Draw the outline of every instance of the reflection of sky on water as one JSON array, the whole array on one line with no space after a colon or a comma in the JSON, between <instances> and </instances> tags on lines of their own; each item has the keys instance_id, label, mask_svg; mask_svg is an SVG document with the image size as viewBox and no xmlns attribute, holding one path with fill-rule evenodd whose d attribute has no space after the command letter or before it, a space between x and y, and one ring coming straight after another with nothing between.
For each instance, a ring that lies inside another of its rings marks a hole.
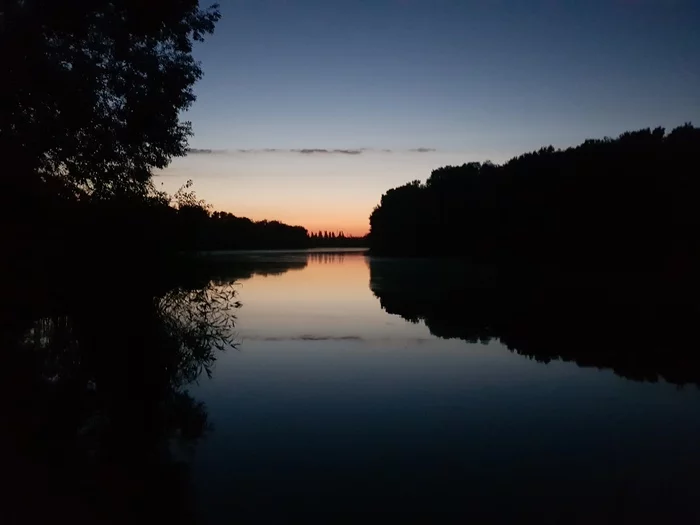
<instances>
[{"instance_id":1,"label":"reflection of sky on water","mask_svg":"<svg viewBox=\"0 0 700 525\"><path fill-rule=\"evenodd\" d=\"M224 522L228 512L273 519L290 512L368 510L378 507L414 515L439 509L460 514L469 507L475 516L491 512L507 520L521 513L540 518L544 504L549 510L543 521L567 518L572 509L592 520L607 515L619 505L651 517L671 499L676 510L687 508L698 488L700 400L697 389L622 380L609 372L558 362L545 365L510 352L494 341L486 345L434 338L422 323L412 324L384 312L370 290L368 263L362 254L334 258L310 257L305 269L274 276L256 276L240 283L237 331L242 345L220 357L212 381L203 381L193 394L206 403L215 429L197 451L196 473L199 500L208 519Z\"/></svg>"}]
</instances>

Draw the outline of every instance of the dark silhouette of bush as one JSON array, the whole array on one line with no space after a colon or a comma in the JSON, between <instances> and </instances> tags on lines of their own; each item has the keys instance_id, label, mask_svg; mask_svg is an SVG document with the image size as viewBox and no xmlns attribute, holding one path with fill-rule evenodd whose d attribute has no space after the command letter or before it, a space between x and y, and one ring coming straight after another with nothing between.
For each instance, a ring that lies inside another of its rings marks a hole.
<instances>
[{"instance_id":1,"label":"dark silhouette of bush","mask_svg":"<svg viewBox=\"0 0 700 525\"><path fill-rule=\"evenodd\" d=\"M662 128L624 133L616 139L588 140L576 147L560 150L549 147L514 158L502 165L472 163L435 169L424 185L417 181L387 191L371 215L369 242L373 253L416 255L447 254L467 255L474 261L504 264L544 264L585 267L678 264L698 256L697 232L700 225L700 212L695 203L700 190L699 169L700 129L687 124L666 134Z\"/></svg>"}]
</instances>

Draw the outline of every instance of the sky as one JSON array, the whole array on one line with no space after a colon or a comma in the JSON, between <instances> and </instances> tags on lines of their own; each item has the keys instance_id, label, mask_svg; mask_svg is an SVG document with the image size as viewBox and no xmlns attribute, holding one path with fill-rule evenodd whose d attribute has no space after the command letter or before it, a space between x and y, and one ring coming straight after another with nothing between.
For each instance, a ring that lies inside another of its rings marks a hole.
<instances>
[{"instance_id":1,"label":"sky","mask_svg":"<svg viewBox=\"0 0 700 525\"><path fill-rule=\"evenodd\" d=\"M689 121L700 125L700 0L220 0L221 19L214 34L194 49L205 75L194 87L197 100L182 117L192 123L191 153L159 173L156 180L171 192L191 178L195 192L217 209L258 220L279 220L314 230L333 230L361 236L369 230L368 216L386 190L416 179L424 181L434 168L474 161L500 162L542 146L568 147L593 137L616 136L626 130L663 126L668 130Z\"/></svg>"}]
</instances>

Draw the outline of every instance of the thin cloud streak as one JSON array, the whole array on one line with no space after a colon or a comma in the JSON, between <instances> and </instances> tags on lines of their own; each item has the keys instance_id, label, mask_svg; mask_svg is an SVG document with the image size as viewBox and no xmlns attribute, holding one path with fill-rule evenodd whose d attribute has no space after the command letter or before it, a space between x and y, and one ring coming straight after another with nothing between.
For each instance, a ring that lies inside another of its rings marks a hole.
<instances>
[{"instance_id":1,"label":"thin cloud streak","mask_svg":"<svg viewBox=\"0 0 700 525\"><path fill-rule=\"evenodd\" d=\"M213 150L209 149L189 148L188 147L187 152L188 155L193 154L212 154Z\"/></svg>"},{"instance_id":2,"label":"thin cloud streak","mask_svg":"<svg viewBox=\"0 0 700 525\"><path fill-rule=\"evenodd\" d=\"M417 153L425 153L438 151L434 148L424 147L419 147L406 150L379 149L371 148L338 148L334 149L318 148L301 148L285 149L273 148L251 149L243 148L232 150L217 150L205 148L190 148L186 151L188 155L204 155L227 154L249 154L272 153L294 153L304 155L349 155L353 156L360 155L366 152L370 152L389 153L405 151Z\"/></svg>"},{"instance_id":3,"label":"thin cloud streak","mask_svg":"<svg viewBox=\"0 0 700 525\"><path fill-rule=\"evenodd\" d=\"M214 155L227 153L228 150L221 150L205 148L187 148L187 155Z\"/></svg>"},{"instance_id":4,"label":"thin cloud streak","mask_svg":"<svg viewBox=\"0 0 700 525\"><path fill-rule=\"evenodd\" d=\"M336 154L357 155L361 154L363 150L355 149L335 149L331 150L327 149L293 149L289 151L307 155L312 154Z\"/></svg>"}]
</instances>

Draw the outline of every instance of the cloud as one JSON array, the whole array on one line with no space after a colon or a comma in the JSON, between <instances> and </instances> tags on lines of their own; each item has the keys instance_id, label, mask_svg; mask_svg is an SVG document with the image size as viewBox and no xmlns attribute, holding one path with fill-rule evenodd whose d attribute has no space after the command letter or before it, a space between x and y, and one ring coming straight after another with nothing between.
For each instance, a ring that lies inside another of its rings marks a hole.
<instances>
[{"instance_id":1,"label":"cloud","mask_svg":"<svg viewBox=\"0 0 700 525\"><path fill-rule=\"evenodd\" d=\"M206 148L187 148L187 155L204 155L219 154L226 153L226 150L218 150Z\"/></svg>"},{"instance_id":2,"label":"cloud","mask_svg":"<svg viewBox=\"0 0 700 525\"><path fill-rule=\"evenodd\" d=\"M245 154L268 153L297 153L306 155L319 154L333 154L358 155L366 151L370 151L370 148L348 149L302 148L289 149L269 148L260 148L256 149L240 148L232 151L235 153ZM192 153L213 153L216 151L210 150L196 150Z\"/></svg>"},{"instance_id":3,"label":"cloud","mask_svg":"<svg viewBox=\"0 0 700 525\"><path fill-rule=\"evenodd\" d=\"M329 150L325 149L293 149L289 151L300 153L306 155L311 154L322 154L329 153Z\"/></svg>"},{"instance_id":4,"label":"cloud","mask_svg":"<svg viewBox=\"0 0 700 525\"><path fill-rule=\"evenodd\" d=\"M188 148L187 150L187 154L210 154L214 151L210 149L189 148Z\"/></svg>"},{"instance_id":5,"label":"cloud","mask_svg":"<svg viewBox=\"0 0 700 525\"><path fill-rule=\"evenodd\" d=\"M312 154L336 154L355 155L359 155L364 151L361 149L292 149L290 151L307 155Z\"/></svg>"},{"instance_id":6,"label":"cloud","mask_svg":"<svg viewBox=\"0 0 700 525\"><path fill-rule=\"evenodd\" d=\"M360 154L364 151L363 150L345 149L336 149L331 152L336 153L338 153L350 155L356 155Z\"/></svg>"},{"instance_id":7,"label":"cloud","mask_svg":"<svg viewBox=\"0 0 700 525\"><path fill-rule=\"evenodd\" d=\"M333 149L321 148L294 148L290 149L282 148L241 148L230 150L223 149L219 150L206 148L188 148L187 154L198 155L231 154L249 154L272 153L292 153L304 155L349 155L353 156L360 155L367 152L392 153L396 151L405 151L417 153L437 152L436 148L422 147L414 148L406 150L396 150L385 148L374 148L365 147L361 148L337 148Z\"/></svg>"}]
</instances>

